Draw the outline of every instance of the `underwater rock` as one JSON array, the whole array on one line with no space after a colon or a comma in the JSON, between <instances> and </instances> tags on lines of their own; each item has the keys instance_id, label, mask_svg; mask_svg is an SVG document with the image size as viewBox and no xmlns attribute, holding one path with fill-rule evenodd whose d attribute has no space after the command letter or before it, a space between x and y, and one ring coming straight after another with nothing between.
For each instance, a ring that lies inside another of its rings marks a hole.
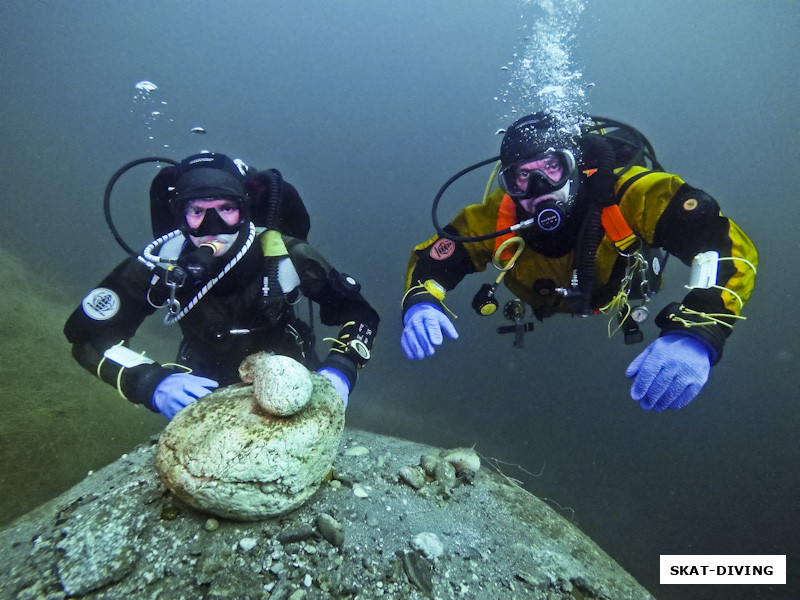
<instances>
[{"instance_id":1,"label":"underwater rock","mask_svg":"<svg viewBox=\"0 0 800 600\"><path fill-rule=\"evenodd\" d=\"M57 565L58 576L62 587L69 596L83 595L123 579L134 567L138 558L135 541L142 526L142 518L121 521L115 518L113 509L99 510L87 515L82 519L74 519L61 529L63 538L54 546L64 554Z\"/></svg>"},{"instance_id":2,"label":"underwater rock","mask_svg":"<svg viewBox=\"0 0 800 600\"><path fill-rule=\"evenodd\" d=\"M0 530L0 599L65 598L266 598L380 598L384 600L427 598L634 600L653 600L652 596L581 531L547 504L488 467L478 470L471 485L455 487L443 511L440 497L416 491L394 476L402 466L417 463L420 456L438 456L441 449L350 428L336 457L336 472L342 486L323 485L300 509L264 522L232 522L221 518L209 527L209 517L185 505L171 522L161 519L162 505L174 503L155 474L155 446L143 446L91 475L64 494ZM346 447L370 447L369 455L348 456ZM371 490L365 499L348 492L352 485ZM423 489L433 489L439 483L431 481Z\"/></svg>"},{"instance_id":3,"label":"underwater rock","mask_svg":"<svg viewBox=\"0 0 800 600\"><path fill-rule=\"evenodd\" d=\"M480 458L473 448L455 448L442 451L440 455L442 459L450 463L455 469L457 473L464 471L470 471L475 474L480 468Z\"/></svg>"},{"instance_id":4,"label":"underwater rock","mask_svg":"<svg viewBox=\"0 0 800 600\"><path fill-rule=\"evenodd\" d=\"M439 462L439 458L435 455L430 454L426 454L421 456L420 461L420 465L424 471L427 476L433 478L435 474L435 470L436 466Z\"/></svg>"},{"instance_id":5,"label":"underwater rock","mask_svg":"<svg viewBox=\"0 0 800 600\"><path fill-rule=\"evenodd\" d=\"M344 532L340 523L330 515L326 513L320 513L316 519L317 526L322 536L335 547L341 547L344 543L345 537Z\"/></svg>"},{"instance_id":6,"label":"underwater rock","mask_svg":"<svg viewBox=\"0 0 800 600\"><path fill-rule=\"evenodd\" d=\"M421 553L430 560L434 560L440 557L444 554L444 548L439 538L436 534L429 532L423 532L413 537L410 543L413 548Z\"/></svg>"},{"instance_id":7,"label":"underwater rock","mask_svg":"<svg viewBox=\"0 0 800 600\"><path fill-rule=\"evenodd\" d=\"M424 486L426 482L425 479L425 473L421 467L417 466L405 466L400 469L398 475L401 480L405 482L413 488L418 490Z\"/></svg>"},{"instance_id":8,"label":"underwater rock","mask_svg":"<svg viewBox=\"0 0 800 600\"><path fill-rule=\"evenodd\" d=\"M156 454L156 466L160 480L179 498L201 511L230 519L253 520L284 514L297 508L315 492L331 468L344 426L344 407L340 397L328 380L310 372L291 358L262 354L247 358L240 369L243 378L253 384L227 387L207 395L180 411L167 426L160 438ZM298 412L287 416L288 412L299 406Z\"/></svg>"},{"instance_id":9,"label":"underwater rock","mask_svg":"<svg viewBox=\"0 0 800 600\"><path fill-rule=\"evenodd\" d=\"M441 461L436 466L434 475L437 482L438 481L442 490L447 493L456 485L456 472L454 467L448 461Z\"/></svg>"},{"instance_id":10,"label":"underwater rock","mask_svg":"<svg viewBox=\"0 0 800 600\"><path fill-rule=\"evenodd\" d=\"M262 352L247 357L239 367L239 373L244 383L252 383L254 396L261 407L269 413L278 416L289 416L295 414L304 408L310 399L313 386L309 371L297 361L289 357Z\"/></svg>"}]
</instances>

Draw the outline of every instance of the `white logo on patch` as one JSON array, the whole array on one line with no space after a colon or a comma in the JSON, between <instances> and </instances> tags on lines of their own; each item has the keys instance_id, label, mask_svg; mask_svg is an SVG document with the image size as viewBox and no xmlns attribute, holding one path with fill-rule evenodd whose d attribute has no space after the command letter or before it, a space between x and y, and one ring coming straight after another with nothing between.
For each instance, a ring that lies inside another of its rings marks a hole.
<instances>
[{"instance_id":1,"label":"white logo on patch","mask_svg":"<svg viewBox=\"0 0 800 600\"><path fill-rule=\"evenodd\" d=\"M89 293L82 301L82 308L86 315L95 320L107 320L117 314L120 306L120 300L118 295L113 291L106 288L96 288Z\"/></svg>"}]
</instances>

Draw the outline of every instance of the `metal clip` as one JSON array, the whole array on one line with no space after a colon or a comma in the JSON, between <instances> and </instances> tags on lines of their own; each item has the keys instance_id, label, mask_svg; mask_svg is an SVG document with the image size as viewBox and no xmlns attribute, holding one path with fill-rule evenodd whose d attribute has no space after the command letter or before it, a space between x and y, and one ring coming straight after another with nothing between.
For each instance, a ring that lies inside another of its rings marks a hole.
<instances>
[{"instance_id":1,"label":"metal clip","mask_svg":"<svg viewBox=\"0 0 800 600\"><path fill-rule=\"evenodd\" d=\"M181 308L180 302L176 298L177 290L185 285L188 276L185 270L175 265L171 265L166 269L165 278L165 283L169 289L169 298L167 302L169 317L174 317L180 312Z\"/></svg>"}]
</instances>

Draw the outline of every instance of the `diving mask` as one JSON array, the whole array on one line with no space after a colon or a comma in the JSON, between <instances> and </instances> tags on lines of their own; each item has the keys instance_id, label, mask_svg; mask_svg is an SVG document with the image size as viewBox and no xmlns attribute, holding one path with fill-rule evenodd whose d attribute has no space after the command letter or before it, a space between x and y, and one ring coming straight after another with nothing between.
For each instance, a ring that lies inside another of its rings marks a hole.
<instances>
[{"instance_id":1,"label":"diving mask","mask_svg":"<svg viewBox=\"0 0 800 600\"><path fill-rule=\"evenodd\" d=\"M554 193L564 187L576 173L577 165L573 153L567 149L556 149L552 147L537 155L520 160L501 169L498 175L498 182L501 188L512 198L535 198ZM538 168L527 170L520 167L534 162L539 163Z\"/></svg>"},{"instance_id":2,"label":"diving mask","mask_svg":"<svg viewBox=\"0 0 800 600\"><path fill-rule=\"evenodd\" d=\"M188 235L196 237L238 233L242 225L247 224L247 211L243 210L242 201L238 198L204 198L200 199L189 200L183 203L183 214L185 226L184 230Z\"/></svg>"}]
</instances>

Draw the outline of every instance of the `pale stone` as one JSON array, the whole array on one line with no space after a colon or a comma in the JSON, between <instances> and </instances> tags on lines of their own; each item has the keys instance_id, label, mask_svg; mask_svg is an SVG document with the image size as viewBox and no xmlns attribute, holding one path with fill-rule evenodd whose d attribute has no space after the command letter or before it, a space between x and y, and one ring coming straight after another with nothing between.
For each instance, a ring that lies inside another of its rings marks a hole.
<instances>
[{"instance_id":1,"label":"pale stone","mask_svg":"<svg viewBox=\"0 0 800 600\"><path fill-rule=\"evenodd\" d=\"M425 473L421 467L417 466L405 466L400 469L398 474L401 479L417 490L423 487L425 483Z\"/></svg>"},{"instance_id":2,"label":"pale stone","mask_svg":"<svg viewBox=\"0 0 800 600\"><path fill-rule=\"evenodd\" d=\"M435 473L435 468L439 461L438 457L431 454L421 455L420 461L420 465L428 476L433 477Z\"/></svg>"},{"instance_id":3,"label":"pale stone","mask_svg":"<svg viewBox=\"0 0 800 600\"><path fill-rule=\"evenodd\" d=\"M249 356L242 364L239 369L240 375L245 383L252 382L254 395L262 408L271 414L279 416L289 416L301 411L309 401L313 387L309 371L300 363L289 357L262 352Z\"/></svg>"},{"instance_id":4,"label":"pale stone","mask_svg":"<svg viewBox=\"0 0 800 600\"><path fill-rule=\"evenodd\" d=\"M369 454L369 449L364 446L355 446L346 450L345 455L348 456L364 456Z\"/></svg>"},{"instance_id":5,"label":"pale stone","mask_svg":"<svg viewBox=\"0 0 800 600\"><path fill-rule=\"evenodd\" d=\"M248 552L254 548L257 545L258 541L257 539L249 537L245 537L247 538L242 538L239 542L239 546L244 552Z\"/></svg>"},{"instance_id":6,"label":"pale stone","mask_svg":"<svg viewBox=\"0 0 800 600\"><path fill-rule=\"evenodd\" d=\"M254 396L255 386L231 386L207 395L180 411L162 433L157 447L156 466L160 478L171 491L189 504L208 513L232 519L249 520L281 515L297 508L315 492L330 470L337 452L344 423L344 407L340 397L328 380L319 375L310 373L301 366L312 387L307 405L295 415L282 417L266 411ZM251 362L248 367L254 384L260 380L260 369L272 369L275 361Z\"/></svg>"},{"instance_id":7,"label":"pale stone","mask_svg":"<svg viewBox=\"0 0 800 600\"><path fill-rule=\"evenodd\" d=\"M442 556L444 552L443 546L440 540L436 534L429 532L424 532L415 536L411 541L411 546L415 549L421 552L429 559L434 560Z\"/></svg>"},{"instance_id":8,"label":"pale stone","mask_svg":"<svg viewBox=\"0 0 800 600\"><path fill-rule=\"evenodd\" d=\"M467 470L477 472L480 468L481 462L479 457L473 448L455 448L442 451L440 455L442 459L450 463L456 470L456 472Z\"/></svg>"}]
</instances>

